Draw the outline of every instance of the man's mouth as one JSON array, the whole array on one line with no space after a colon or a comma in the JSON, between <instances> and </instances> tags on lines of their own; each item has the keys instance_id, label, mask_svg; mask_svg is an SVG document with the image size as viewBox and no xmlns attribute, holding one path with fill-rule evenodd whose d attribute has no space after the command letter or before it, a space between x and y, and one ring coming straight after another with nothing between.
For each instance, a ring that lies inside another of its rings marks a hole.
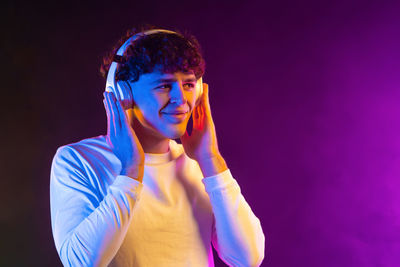
<instances>
[{"instance_id":1,"label":"man's mouth","mask_svg":"<svg viewBox=\"0 0 400 267\"><path fill-rule=\"evenodd\" d=\"M173 112L162 112L162 113L166 118L172 122L177 123L184 121L188 113L189 112L185 112L179 111L180 112L175 111Z\"/></svg>"}]
</instances>

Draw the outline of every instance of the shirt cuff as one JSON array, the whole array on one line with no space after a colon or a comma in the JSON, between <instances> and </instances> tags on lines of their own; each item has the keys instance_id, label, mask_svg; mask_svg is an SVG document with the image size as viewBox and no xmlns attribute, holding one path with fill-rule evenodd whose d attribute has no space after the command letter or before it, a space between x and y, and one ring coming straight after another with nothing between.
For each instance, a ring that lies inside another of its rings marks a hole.
<instances>
[{"instance_id":1,"label":"shirt cuff","mask_svg":"<svg viewBox=\"0 0 400 267\"><path fill-rule=\"evenodd\" d=\"M229 169L226 170L216 175L208 177L202 179L202 181L205 187L206 192L210 193L214 191L228 188L232 186L236 186L239 187L239 186L234 178L233 178L231 173Z\"/></svg>"}]
</instances>

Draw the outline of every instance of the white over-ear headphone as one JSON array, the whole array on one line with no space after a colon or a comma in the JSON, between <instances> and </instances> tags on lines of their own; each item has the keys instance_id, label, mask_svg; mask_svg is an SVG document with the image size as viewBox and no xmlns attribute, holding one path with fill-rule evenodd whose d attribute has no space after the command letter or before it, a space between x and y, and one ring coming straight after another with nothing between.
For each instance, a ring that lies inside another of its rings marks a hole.
<instances>
[{"instance_id":1,"label":"white over-ear headphone","mask_svg":"<svg viewBox=\"0 0 400 267\"><path fill-rule=\"evenodd\" d=\"M115 75L117 67L117 62L113 61L111 64L107 75L106 86L105 90L108 92L113 92L117 99L122 101L123 100L128 102L131 107L133 102L133 97L131 89L128 82L123 81L115 82ZM123 55L130 44L143 36L159 33L179 34L173 31L166 30L162 29L154 29L146 31L134 35L127 40L118 50L116 54L118 56L123 56ZM201 77L197 80L196 87L196 104L198 104L200 97L203 92L202 78Z\"/></svg>"}]
</instances>

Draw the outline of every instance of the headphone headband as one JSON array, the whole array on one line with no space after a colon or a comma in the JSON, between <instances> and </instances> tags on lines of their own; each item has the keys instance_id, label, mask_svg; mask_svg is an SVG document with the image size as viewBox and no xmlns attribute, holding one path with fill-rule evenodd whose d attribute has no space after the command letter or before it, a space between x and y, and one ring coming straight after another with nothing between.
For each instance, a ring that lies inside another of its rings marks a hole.
<instances>
[{"instance_id":1,"label":"headphone headband","mask_svg":"<svg viewBox=\"0 0 400 267\"><path fill-rule=\"evenodd\" d=\"M115 92L118 99L123 99L127 97L123 95L124 93L121 89L120 91L117 84L115 81L115 75L117 68L117 63L120 63L123 55L128 47L135 41L144 36L146 36L158 33L163 33L178 34L178 33L173 31L161 29L153 29L138 33L132 36L126 40L122 46L118 49L113 61L110 66L108 71L106 83L106 91L112 92L114 91ZM113 88L117 89L115 90L111 89Z\"/></svg>"},{"instance_id":2,"label":"headphone headband","mask_svg":"<svg viewBox=\"0 0 400 267\"><path fill-rule=\"evenodd\" d=\"M121 56L124 54L128 46L135 41L145 36L154 34L159 33L164 33L175 34L179 35L178 33L173 31L161 29L152 29L142 32L138 33L129 38L118 50L116 54L116 55Z\"/></svg>"},{"instance_id":3,"label":"headphone headband","mask_svg":"<svg viewBox=\"0 0 400 267\"><path fill-rule=\"evenodd\" d=\"M115 76L117 68L117 63L123 63L123 55L128 47L135 41L142 37L158 33L164 33L180 35L179 33L173 31L161 29L153 29L135 34L126 40L122 46L118 49L110 66L108 71L105 90L108 92L113 92L118 100L128 100L128 102L132 102L133 100L131 89L128 83L123 83L127 85L124 85L121 83L117 83L115 80ZM196 88L197 96L197 100L203 91L202 84L202 79L200 78L197 83Z\"/></svg>"}]
</instances>

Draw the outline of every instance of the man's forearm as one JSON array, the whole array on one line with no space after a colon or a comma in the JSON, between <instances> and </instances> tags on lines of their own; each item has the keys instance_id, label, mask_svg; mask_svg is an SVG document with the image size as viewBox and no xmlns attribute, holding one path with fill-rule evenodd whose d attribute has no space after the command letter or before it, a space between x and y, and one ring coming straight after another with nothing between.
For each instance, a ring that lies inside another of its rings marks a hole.
<instances>
[{"instance_id":1,"label":"man's forearm","mask_svg":"<svg viewBox=\"0 0 400 267\"><path fill-rule=\"evenodd\" d=\"M261 262L264 256L264 248L265 238L258 218L254 214L246 201L240 191L240 187L231 175L230 171L228 170L215 176L204 178L203 181L206 190L210 198L215 220L215 229L213 239L213 243L219 253L218 253L223 260L233 266L258 266Z\"/></svg>"}]
</instances>

